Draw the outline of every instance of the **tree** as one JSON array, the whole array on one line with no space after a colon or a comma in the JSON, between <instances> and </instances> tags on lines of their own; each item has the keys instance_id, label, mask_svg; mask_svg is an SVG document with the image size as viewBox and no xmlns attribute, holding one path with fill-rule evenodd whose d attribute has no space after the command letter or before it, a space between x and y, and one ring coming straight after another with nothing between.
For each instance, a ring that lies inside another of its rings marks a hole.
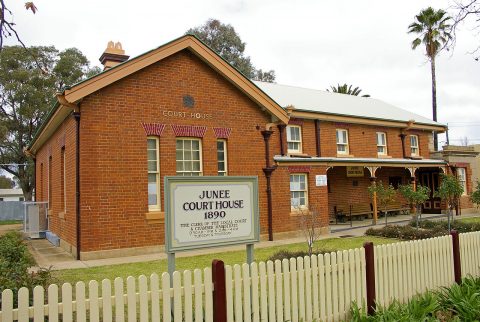
<instances>
[{"instance_id":1,"label":"tree","mask_svg":"<svg viewBox=\"0 0 480 322\"><path fill-rule=\"evenodd\" d=\"M417 185L415 190L411 185L400 185L399 188L400 193L409 203L409 204L415 208L415 217L417 224L418 229L418 224L421 213L421 207L424 202L428 200L430 195L431 191L427 186Z\"/></svg>"},{"instance_id":2,"label":"tree","mask_svg":"<svg viewBox=\"0 0 480 322\"><path fill-rule=\"evenodd\" d=\"M331 91L334 93L346 94L355 96L359 96L362 90L358 87L352 88L352 85L347 85L346 83L342 85L338 84L336 85L338 86L330 86ZM370 95L366 94L362 95L360 96L362 97L370 97ZM326 88L326 91L330 92L330 90Z\"/></svg>"},{"instance_id":3,"label":"tree","mask_svg":"<svg viewBox=\"0 0 480 322\"><path fill-rule=\"evenodd\" d=\"M78 49L67 49L59 53L54 47L28 47L28 52L20 46L4 47L0 54L0 163L0 167L15 177L24 194L26 200L31 200L33 187L33 162L24 154L24 150L32 139L44 118L54 102L54 94L65 87L83 79L89 70L88 61ZM40 61L45 70L36 69L36 59Z\"/></svg>"},{"instance_id":4,"label":"tree","mask_svg":"<svg viewBox=\"0 0 480 322\"><path fill-rule=\"evenodd\" d=\"M15 185L14 181L7 177L3 175L1 175L0 178L0 189L12 189Z\"/></svg>"},{"instance_id":5,"label":"tree","mask_svg":"<svg viewBox=\"0 0 480 322\"><path fill-rule=\"evenodd\" d=\"M303 234L307 242L308 250L308 256L311 256L313 253L314 242L318 240L321 234L320 228L322 223L321 218L319 211L310 205L309 209L302 207L296 207L296 211L298 212L299 222L300 227Z\"/></svg>"},{"instance_id":6,"label":"tree","mask_svg":"<svg viewBox=\"0 0 480 322\"><path fill-rule=\"evenodd\" d=\"M15 26L13 19L13 15L12 11L8 9L5 4L5 0L0 0L0 52L3 48L3 44L5 39L11 37L15 37L18 42L25 48L27 48L23 42L17 32ZM35 15L37 9L33 2L25 2L25 10L31 10Z\"/></svg>"},{"instance_id":7,"label":"tree","mask_svg":"<svg viewBox=\"0 0 480 322\"><path fill-rule=\"evenodd\" d=\"M432 90L432 102L433 120L437 121L436 81L435 58L446 45L451 38L449 21L451 18L447 16L445 11L440 9L436 10L429 6L427 9L423 9L419 14L415 16L415 20L408 28L408 33L413 33L419 36L412 41L411 46L414 51L422 43L425 47L425 53L431 64ZM437 133L434 133L434 147L435 151L438 151L438 137Z\"/></svg>"},{"instance_id":8,"label":"tree","mask_svg":"<svg viewBox=\"0 0 480 322\"><path fill-rule=\"evenodd\" d=\"M471 197L472 202L476 205L477 209L478 208L480 207L480 181L477 181L477 185L475 191L472 192Z\"/></svg>"},{"instance_id":9,"label":"tree","mask_svg":"<svg viewBox=\"0 0 480 322\"><path fill-rule=\"evenodd\" d=\"M441 199L446 202L449 210L448 215L448 219L449 231L450 229L450 217L452 214L454 209L459 205L459 201L464 191L464 189L462 185L456 177L452 175L441 174L441 182L438 188L434 193L434 197L437 197Z\"/></svg>"},{"instance_id":10,"label":"tree","mask_svg":"<svg viewBox=\"0 0 480 322\"><path fill-rule=\"evenodd\" d=\"M209 19L206 23L200 26L189 29L185 34L191 34L197 37L245 76L250 79L269 82L273 82L275 79L275 72L272 70L268 71L264 71L261 69L255 69L249 57L244 54L246 44L241 39L231 24L224 24L216 19Z\"/></svg>"},{"instance_id":11,"label":"tree","mask_svg":"<svg viewBox=\"0 0 480 322\"><path fill-rule=\"evenodd\" d=\"M451 34L452 34L451 42L451 46L454 46L456 41L456 34L457 30L462 23L469 21L473 21L476 25L471 29L475 30L479 28L480 24L478 24L480 21L480 1L476 0L454 0L451 8L454 12L452 28ZM480 57L478 54L480 50L480 44L473 50L474 58L477 62ZM478 36L478 33L475 34Z\"/></svg>"},{"instance_id":12,"label":"tree","mask_svg":"<svg viewBox=\"0 0 480 322\"><path fill-rule=\"evenodd\" d=\"M384 186L381 181L377 182L374 182L367 188L372 198L374 197L374 192L376 192L376 197L380 206L384 213L387 221L387 208L389 204L395 201L396 192L393 186L391 185Z\"/></svg>"}]
</instances>

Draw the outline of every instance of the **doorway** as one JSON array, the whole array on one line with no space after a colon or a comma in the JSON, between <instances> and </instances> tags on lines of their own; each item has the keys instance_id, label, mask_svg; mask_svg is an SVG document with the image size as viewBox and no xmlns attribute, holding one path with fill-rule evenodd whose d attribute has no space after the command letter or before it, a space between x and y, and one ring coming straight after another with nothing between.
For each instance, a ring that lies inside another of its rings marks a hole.
<instances>
[{"instance_id":1,"label":"doorway","mask_svg":"<svg viewBox=\"0 0 480 322\"><path fill-rule=\"evenodd\" d=\"M439 183L439 170L438 169L434 170L418 170L418 176L420 185L427 186L430 190L430 194L429 198L422 206L422 212L428 214L437 214L441 213L441 199L434 196L434 192L438 189Z\"/></svg>"}]
</instances>

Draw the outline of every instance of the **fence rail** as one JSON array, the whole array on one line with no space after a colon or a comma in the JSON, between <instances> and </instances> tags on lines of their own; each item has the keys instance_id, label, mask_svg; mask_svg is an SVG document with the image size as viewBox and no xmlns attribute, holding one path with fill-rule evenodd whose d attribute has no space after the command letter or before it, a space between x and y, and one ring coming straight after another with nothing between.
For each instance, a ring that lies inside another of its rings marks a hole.
<instances>
[{"instance_id":1,"label":"fence rail","mask_svg":"<svg viewBox=\"0 0 480 322\"><path fill-rule=\"evenodd\" d=\"M368 273L367 255L364 248L306 257L231 266L222 267L221 279L217 281L211 269L177 272L173 272L172 279L167 272L161 275L153 274L148 278L142 275L137 279L129 277L125 280L117 277L113 282L105 278L101 283L92 280L87 284L80 282L73 285L66 283L60 287L52 283L45 291L41 286L35 287L32 294L25 288L19 289L17 296L10 290L4 290L1 294L0 322L21 321L80 321L117 321L214 321L214 311L219 310L218 303L225 302L226 321L337 321L348 319L352 300L361 306L366 306L367 298L366 274L372 274L377 303L387 305L394 299L405 302L417 293L443 286L448 286L455 282L454 271L460 269L455 266L451 235L427 240L403 242L372 247L374 251L373 272ZM480 232L460 234L459 241L462 276L480 275ZM225 301L213 302L215 292L223 288Z\"/></svg>"}]
</instances>

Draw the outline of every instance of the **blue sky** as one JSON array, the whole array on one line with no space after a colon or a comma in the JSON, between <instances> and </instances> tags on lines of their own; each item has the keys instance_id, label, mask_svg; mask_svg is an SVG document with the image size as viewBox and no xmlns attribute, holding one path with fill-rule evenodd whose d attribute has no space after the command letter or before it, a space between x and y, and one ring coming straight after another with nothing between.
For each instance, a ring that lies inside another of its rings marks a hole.
<instances>
[{"instance_id":1,"label":"blue sky","mask_svg":"<svg viewBox=\"0 0 480 322\"><path fill-rule=\"evenodd\" d=\"M290 1L279 0L253 1L142 1L130 2L122 0L83 1L35 0L38 12L34 15L23 8L23 1L9 1L21 36L28 45L53 45L58 48L77 47L85 54L93 64L99 65L98 59L109 40L120 41L127 54L133 57L182 35L188 28L202 24L209 18L215 18L232 25L247 44L246 50L257 68L276 70L277 83L320 89L344 82L363 88L363 92L397 106L431 118L431 85L430 66L420 48L413 52L410 47L413 36L407 34L407 28L419 11L429 6L447 9L452 2L442 0L430 1L386 1L374 0L308 1L304 0ZM475 62L471 53L480 43L480 38L475 38L472 26L464 25L460 33L455 51L442 53L437 62L439 122L451 124L450 137L453 143L460 143L460 138L468 137L470 143L480 143L480 62Z\"/></svg>"}]
</instances>

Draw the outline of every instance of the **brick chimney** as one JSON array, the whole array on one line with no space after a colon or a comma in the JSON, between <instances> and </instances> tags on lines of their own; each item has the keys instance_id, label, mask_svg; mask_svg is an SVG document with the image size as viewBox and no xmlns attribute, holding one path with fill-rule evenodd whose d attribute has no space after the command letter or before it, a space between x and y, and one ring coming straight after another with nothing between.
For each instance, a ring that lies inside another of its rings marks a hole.
<instances>
[{"instance_id":1,"label":"brick chimney","mask_svg":"<svg viewBox=\"0 0 480 322\"><path fill-rule=\"evenodd\" d=\"M109 41L107 47L104 52L99 59L100 61L104 66L104 70L106 70L128 60L129 56L125 55L125 51L122 48L122 46L120 42L118 42L114 43L113 41Z\"/></svg>"}]
</instances>

